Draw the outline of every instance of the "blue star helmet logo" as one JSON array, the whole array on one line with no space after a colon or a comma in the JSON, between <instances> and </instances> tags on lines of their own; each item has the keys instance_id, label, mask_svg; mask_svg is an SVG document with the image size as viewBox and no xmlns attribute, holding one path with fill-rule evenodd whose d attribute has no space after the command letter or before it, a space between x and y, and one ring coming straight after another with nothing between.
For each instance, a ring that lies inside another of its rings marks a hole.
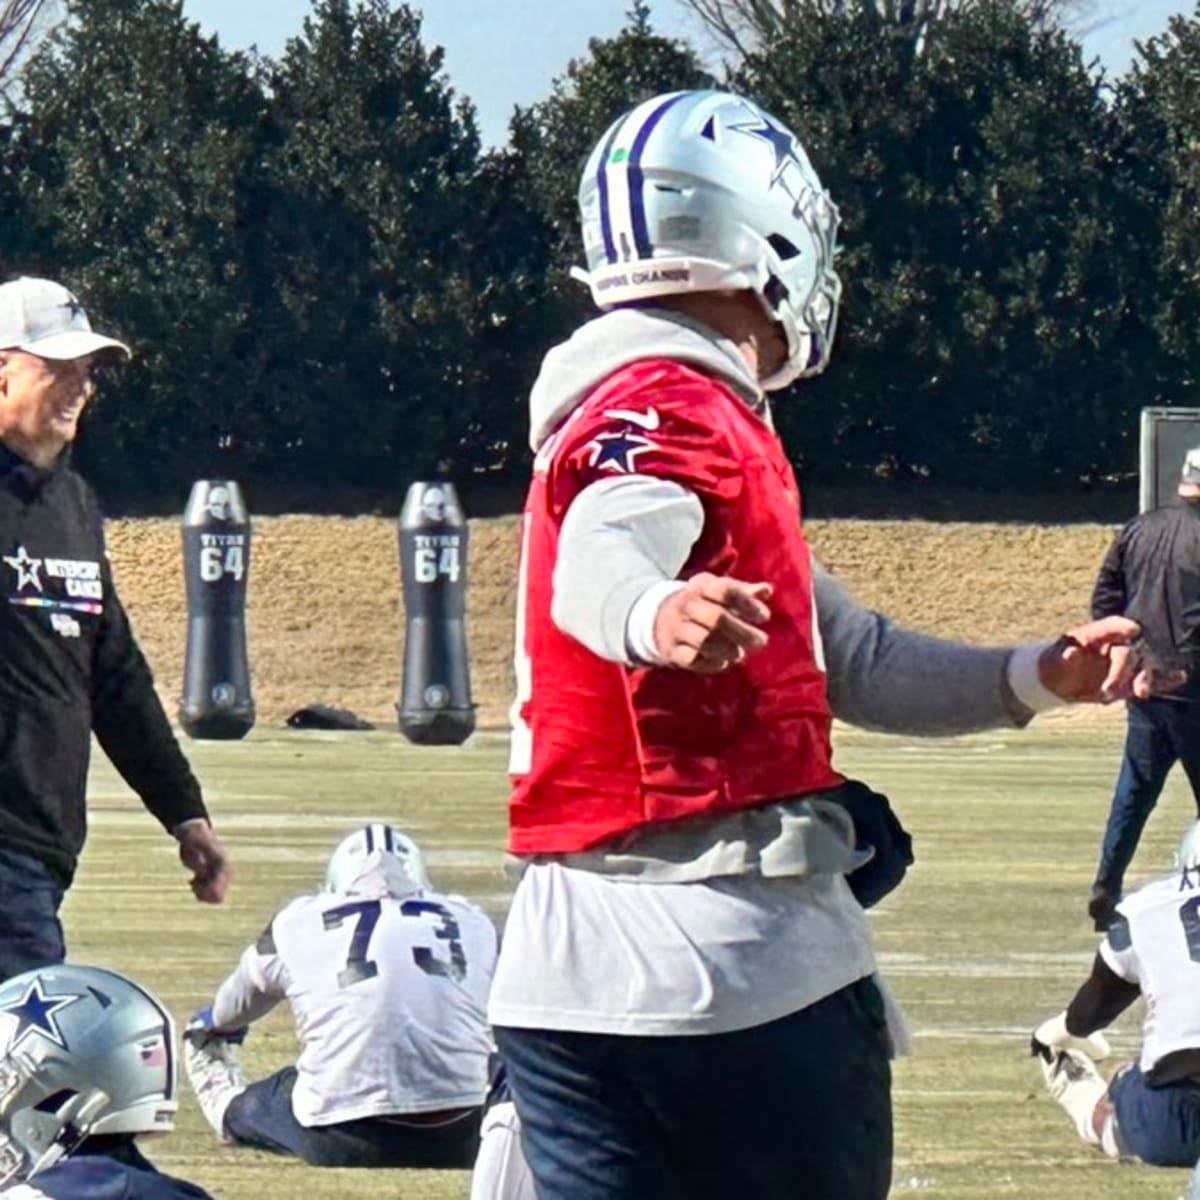
<instances>
[{"instance_id":1,"label":"blue star helmet logo","mask_svg":"<svg viewBox=\"0 0 1200 1200\"><path fill-rule=\"evenodd\" d=\"M791 133L766 114L757 114L750 122L739 124L729 124L729 129L757 139L767 144L772 150L775 160L771 181L771 187L778 182L788 164L802 165L796 151L796 139Z\"/></svg>"},{"instance_id":2,"label":"blue star helmet logo","mask_svg":"<svg viewBox=\"0 0 1200 1200\"><path fill-rule=\"evenodd\" d=\"M78 994L55 996L46 994L42 988L42 979L38 977L31 981L20 1000L0 1008L0 1013L8 1014L16 1019L17 1025L6 1048L10 1051L15 1050L28 1035L37 1034L46 1038L65 1051L70 1049L55 1014L84 997Z\"/></svg>"}]
</instances>

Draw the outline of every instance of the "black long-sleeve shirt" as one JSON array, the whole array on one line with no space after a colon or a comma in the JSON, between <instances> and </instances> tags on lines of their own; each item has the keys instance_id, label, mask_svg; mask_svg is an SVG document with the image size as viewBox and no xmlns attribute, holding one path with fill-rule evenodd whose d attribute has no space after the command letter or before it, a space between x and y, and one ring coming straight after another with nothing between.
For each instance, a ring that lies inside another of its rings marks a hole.
<instances>
[{"instance_id":1,"label":"black long-sleeve shirt","mask_svg":"<svg viewBox=\"0 0 1200 1200\"><path fill-rule=\"evenodd\" d=\"M93 493L62 457L50 470L39 469L0 445L0 845L38 858L65 885L70 884L86 834L86 783L92 730L118 771L167 830L206 814L198 783L189 768L153 687L152 677L115 590L104 544L102 519Z\"/></svg>"},{"instance_id":2,"label":"black long-sleeve shirt","mask_svg":"<svg viewBox=\"0 0 1200 1200\"><path fill-rule=\"evenodd\" d=\"M1178 504L1142 513L1125 524L1116 536L1099 571L1092 598L1092 616L1098 618L1114 615L1126 616L1140 623L1148 660L1164 667L1181 667L1188 672L1189 682L1180 694L1193 699L1200 697L1200 503L1181 500Z\"/></svg>"}]
</instances>

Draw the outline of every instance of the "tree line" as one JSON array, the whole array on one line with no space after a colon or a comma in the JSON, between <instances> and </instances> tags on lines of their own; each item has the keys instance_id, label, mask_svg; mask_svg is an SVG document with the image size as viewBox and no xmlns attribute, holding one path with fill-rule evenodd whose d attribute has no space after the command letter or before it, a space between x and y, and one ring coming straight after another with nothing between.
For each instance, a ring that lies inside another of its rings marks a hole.
<instances>
[{"instance_id":1,"label":"tree line","mask_svg":"<svg viewBox=\"0 0 1200 1200\"><path fill-rule=\"evenodd\" d=\"M766 15L757 33L717 0L698 0L730 27L720 72L688 41L661 36L640 0L615 38L594 40L540 102L514 112L505 146L484 149L470 100L456 92L415 8L382 0L319 0L278 59L224 49L183 16L181 0L68 0L65 19L38 39L8 83L0 125L0 270L62 278L85 295L93 320L132 342L136 357L100 395L78 453L110 506L176 505L194 477L236 477L255 495L320 508L350 496L395 499L412 478L446 474L467 490L520 485L528 469L525 399L543 353L590 311L586 293L566 272L579 258L574 197L580 167L599 132L637 100L670 89L721 85L753 97L797 131L842 213L843 316L832 369L777 398L777 421L805 478L826 483L909 478L984 488L1079 488L1135 472L1139 408L1200 403L1200 8L1141 47L1131 71L1115 81L1084 59L1079 42L1031 0L966 0L936 5L844 0L756 0L747 10Z\"/></svg>"}]
</instances>

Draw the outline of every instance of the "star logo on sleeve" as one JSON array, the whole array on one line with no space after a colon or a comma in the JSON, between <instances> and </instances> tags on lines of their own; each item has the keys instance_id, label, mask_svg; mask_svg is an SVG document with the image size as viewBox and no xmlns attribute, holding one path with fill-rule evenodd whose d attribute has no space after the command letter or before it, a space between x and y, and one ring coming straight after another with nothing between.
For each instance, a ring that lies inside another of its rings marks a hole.
<instances>
[{"instance_id":1,"label":"star logo on sleeve","mask_svg":"<svg viewBox=\"0 0 1200 1200\"><path fill-rule=\"evenodd\" d=\"M35 587L39 592L43 590L41 582L38 574L43 560L29 556L25 547L21 544L15 556L3 556L3 561L17 572L16 590L20 591L29 586Z\"/></svg>"},{"instance_id":2,"label":"star logo on sleeve","mask_svg":"<svg viewBox=\"0 0 1200 1200\"><path fill-rule=\"evenodd\" d=\"M36 977L28 986L20 1001L0 1008L0 1012L8 1015L16 1020L16 1028L9 1040L7 1047L9 1051L15 1050L26 1037L32 1034L40 1034L65 1051L70 1049L56 1017L58 1012L84 997L78 994L55 996L47 995L42 989L42 980Z\"/></svg>"},{"instance_id":3,"label":"star logo on sleeve","mask_svg":"<svg viewBox=\"0 0 1200 1200\"><path fill-rule=\"evenodd\" d=\"M659 448L657 442L627 429L599 434L587 445L591 452L589 462L592 467L627 474L635 472L637 456Z\"/></svg>"}]
</instances>

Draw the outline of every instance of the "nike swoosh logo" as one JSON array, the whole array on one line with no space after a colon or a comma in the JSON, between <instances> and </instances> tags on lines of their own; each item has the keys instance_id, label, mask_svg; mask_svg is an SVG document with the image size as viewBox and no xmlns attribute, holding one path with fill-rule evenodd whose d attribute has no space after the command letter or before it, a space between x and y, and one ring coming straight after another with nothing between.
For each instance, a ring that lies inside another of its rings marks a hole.
<instances>
[{"instance_id":1,"label":"nike swoosh logo","mask_svg":"<svg viewBox=\"0 0 1200 1200\"><path fill-rule=\"evenodd\" d=\"M650 408L645 411L637 411L621 409L606 410L604 415L615 419L624 420L647 431L654 431L659 428L660 420L656 409Z\"/></svg>"}]
</instances>

